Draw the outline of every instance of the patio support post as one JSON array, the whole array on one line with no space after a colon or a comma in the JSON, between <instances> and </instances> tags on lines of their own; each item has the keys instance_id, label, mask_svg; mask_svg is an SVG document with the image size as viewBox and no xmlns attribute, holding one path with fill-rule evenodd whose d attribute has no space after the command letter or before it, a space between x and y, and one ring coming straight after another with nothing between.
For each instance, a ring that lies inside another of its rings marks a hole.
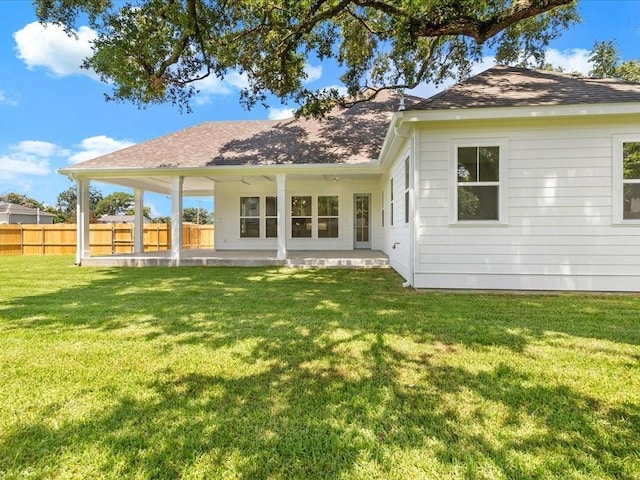
<instances>
[{"instance_id":1,"label":"patio support post","mask_svg":"<svg viewBox=\"0 0 640 480\"><path fill-rule=\"evenodd\" d=\"M179 263L181 257L183 234L182 236L183 200L183 185L184 177L181 176L171 177L171 202L172 206L171 225L171 258L177 266Z\"/></svg>"},{"instance_id":2,"label":"patio support post","mask_svg":"<svg viewBox=\"0 0 640 480\"><path fill-rule=\"evenodd\" d=\"M90 257L90 212L89 191L90 181L86 179L77 179L76 211L77 219L76 218L77 228L76 264L81 265L83 259Z\"/></svg>"},{"instance_id":3,"label":"patio support post","mask_svg":"<svg viewBox=\"0 0 640 480\"><path fill-rule=\"evenodd\" d=\"M134 216L135 220L134 225L134 253L144 253L144 211L143 204L144 190L136 188L134 191Z\"/></svg>"},{"instance_id":4,"label":"patio support post","mask_svg":"<svg viewBox=\"0 0 640 480\"><path fill-rule=\"evenodd\" d=\"M277 184L277 258L279 260L286 260L287 256L287 233L286 222L287 218L286 185L286 175L280 174L276 176Z\"/></svg>"}]
</instances>

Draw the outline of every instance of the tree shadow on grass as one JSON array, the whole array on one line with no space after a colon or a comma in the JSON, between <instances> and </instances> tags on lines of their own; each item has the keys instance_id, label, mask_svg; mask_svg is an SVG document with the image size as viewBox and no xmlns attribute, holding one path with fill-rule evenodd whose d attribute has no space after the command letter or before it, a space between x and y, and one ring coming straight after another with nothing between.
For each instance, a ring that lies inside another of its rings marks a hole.
<instances>
[{"instance_id":1,"label":"tree shadow on grass","mask_svg":"<svg viewBox=\"0 0 640 480\"><path fill-rule=\"evenodd\" d=\"M166 351L197 347L209 358L232 358L240 371L211 371L198 365L161 368L139 386L139 394L124 393L117 385L102 386L108 405L93 415L52 424L44 410L38 418L16 423L0 435L0 471L9 477L33 470L54 477L92 454L99 456L89 471L95 477L176 478L182 476L265 478L408 477L507 478L636 478L640 467L640 407L634 403L606 403L548 378L542 379L513 364L455 365L447 362L460 349L500 349L523 357L530 342L572 336L638 345L638 332L628 328L639 303L634 297L576 297L574 302L558 297L507 297L433 294L424 296L400 290L394 273L375 271L284 271L265 269L191 269L107 270L87 285L9 300L0 311L2 331L89 331L103 334L106 343L114 332L144 342L157 342Z\"/></svg>"}]
</instances>

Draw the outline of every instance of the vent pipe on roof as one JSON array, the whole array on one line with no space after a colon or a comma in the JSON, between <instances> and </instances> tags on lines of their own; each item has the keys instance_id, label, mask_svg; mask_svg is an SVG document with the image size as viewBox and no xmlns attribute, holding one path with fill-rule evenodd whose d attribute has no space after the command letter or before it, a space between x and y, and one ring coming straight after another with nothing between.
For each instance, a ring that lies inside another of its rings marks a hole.
<instances>
[{"instance_id":1,"label":"vent pipe on roof","mask_svg":"<svg viewBox=\"0 0 640 480\"><path fill-rule=\"evenodd\" d=\"M400 93L400 102L399 106L398 111L404 111L405 109L405 105L404 90L401 90Z\"/></svg>"}]
</instances>

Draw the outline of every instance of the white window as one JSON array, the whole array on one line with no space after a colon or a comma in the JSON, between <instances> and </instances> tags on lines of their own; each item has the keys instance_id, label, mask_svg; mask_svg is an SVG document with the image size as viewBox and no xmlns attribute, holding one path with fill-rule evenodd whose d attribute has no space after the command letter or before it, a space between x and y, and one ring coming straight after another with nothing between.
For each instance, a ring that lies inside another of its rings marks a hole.
<instances>
[{"instance_id":1,"label":"white window","mask_svg":"<svg viewBox=\"0 0 640 480\"><path fill-rule=\"evenodd\" d=\"M260 197L240 197L240 238L260 238Z\"/></svg>"},{"instance_id":2,"label":"white window","mask_svg":"<svg viewBox=\"0 0 640 480\"><path fill-rule=\"evenodd\" d=\"M506 223L506 199L507 190L504 172L506 161L506 141L497 141L488 143L474 143L460 142L452 146L451 161L452 166L453 186L451 190L451 222L469 224Z\"/></svg>"},{"instance_id":3,"label":"white window","mask_svg":"<svg viewBox=\"0 0 640 480\"><path fill-rule=\"evenodd\" d=\"M622 156L623 212L623 220L640 219L640 141L623 142L622 147Z\"/></svg>"},{"instance_id":4,"label":"white window","mask_svg":"<svg viewBox=\"0 0 640 480\"><path fill-rule=\"evenodd\" d=\"M258 196L240 197L240 238L277 238L277 197L273 196L260 197ZM264 200L264 212L261 211L261 205Z\"/></svg>"},{"instance_id":5,"label":"white window","mask_svg":"<svg viewBox=\"0 0 640 480\"><path fill-rule=\"evenodd\" d=\"M629 223L640 223L640 138L616 136L614 139L614 157L613 161L614 167L614 221Z\"/></svg>"},{"instance_id":6,"label":"white window","mask_svg":"<svg viewBox=\"0 0 640 480\"><path fill-rule=\"evenodd\" d=\"M291 196L291 238L339 238L339 197L335 195L328 195L326 196Z\"/></svg>"},{"instance_id":7,"label":"white window","mask_svg":"<svg viewBox=\"0 0 640 480\"><path fill-rule=\"evenodd\" d=\"M389 208L390 226L394 226L394 181L393 176L390 180L390 203Z\"/></svg>"},{"instance_id":8,"label":"white window","mask_svg":"<svg viewBox=\"0 0 640 480\"><path fill-rule=\"evenodd\" d=\"M265 199L265 234L266 238L277 238L277 197L273 196L266 196Z\"/></svg>"},{"instance_id":9,"label":"white window","mask_svg":"<svg viewBox=\"0 0 640 480\"><path fill-rule=\"evenodd\" d=\"M338 196L318 196L317 212L318 238L338 238L339 230L339 219Z\"/></svg>"},{"instance_id":10,"label":"white window","mask_svg":"<svg viewBox=\"0 0 640 480\"><path fill-rule=\"evenodd\" d=\"M312 238L312 233L313 218L312 215L312 196L293 196L291 199L291 234L292 238Z\"/></svg>"},{"instance_id":11,"label":"white window","mask_svg":"<svg viewBox=\"0 0 640 480\"><path fill-rule=\"evenodd\" d=\"M408 156L404 161L405 179L404 206L405 218L405 223L409 223L409 217L410 209L409 205L410 199L410 160Z\"/></svg>"}]
</instances>

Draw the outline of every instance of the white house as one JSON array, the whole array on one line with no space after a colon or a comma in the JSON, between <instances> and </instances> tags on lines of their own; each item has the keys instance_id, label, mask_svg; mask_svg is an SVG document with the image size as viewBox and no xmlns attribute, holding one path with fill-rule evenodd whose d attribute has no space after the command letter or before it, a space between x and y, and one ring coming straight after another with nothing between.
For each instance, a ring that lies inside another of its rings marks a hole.
<instances>
[{"instance_id":1,"label":"white house","mask_svg":"<svg viewBox=\"0 0 640 480\"><path fill-rule=\"evenodd\" d=\"M36 208L31 208L20 205L9 203L0 203L0 224L53 224L54 215Z\"/></svg>"},{"instance_id":2,"label":"white house","mask_svg":"<svg viewBox=\"0 0 640 480\"><path fill-rule=\"evenodd\" d=\"M402 110L399 96L386 93L373 102L336 112L324 121L304 120L205 123L61 170L79 183L79 263L88 256L88 217L88 181L99 180L133 188L140 206L144 190L172 195L175 240L184 195L215 195L216 205L216 250L274 250L282 260L293 250L337 250L370 249L383 251L408 284L418 288L620 291L640 291L640 84L497 66L426 100L405 96ZM171 258L179 264L181 250L174 244Z\"/></svg>"}]
</instances>

